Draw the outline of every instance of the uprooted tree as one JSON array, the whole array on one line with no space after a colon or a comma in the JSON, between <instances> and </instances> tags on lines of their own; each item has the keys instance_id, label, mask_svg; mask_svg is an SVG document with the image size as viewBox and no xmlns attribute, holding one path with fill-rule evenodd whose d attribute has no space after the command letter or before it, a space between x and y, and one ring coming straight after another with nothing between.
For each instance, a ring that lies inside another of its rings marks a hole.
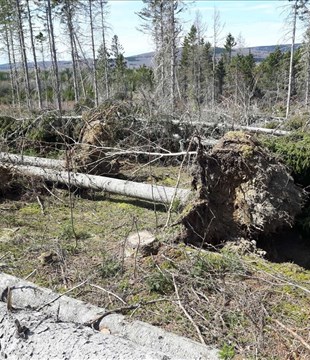
<instances>
[{"instance_id":1,"label":"uprooted tree","mask_svg":"<svg viewBox=\"0 0 310 360\"><path fill-rule=\"evenodd\" d=\"M303 190L295 184L286 167L277 159L261 146L259 142L251 135L239 132L229 132L214 147L209 155L203 151L202 147L198 150L197 165L194 175L193 186L196 190L195 195L184 211L181 221L185 228L182 236L185 241L198 244L218 244L232 238L265 236L274 233L292 225L296 215L300 213L303 204L304 194Z\"/></svg>"}]
</instances>

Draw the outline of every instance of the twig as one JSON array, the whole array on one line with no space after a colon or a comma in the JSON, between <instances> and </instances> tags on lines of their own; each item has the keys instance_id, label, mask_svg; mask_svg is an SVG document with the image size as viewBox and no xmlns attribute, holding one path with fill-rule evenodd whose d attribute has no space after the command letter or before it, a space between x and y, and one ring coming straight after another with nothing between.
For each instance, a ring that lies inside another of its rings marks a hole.
<instances>
[{"instance_id":1,"label":"twig","mask_svg":"<svg viewBox=\"0 0 310 360\"><path fill-rule=\"evenodd\" d=\"M43 187L54 197L61 202L67 207L68 206L65 201L64 201L61 199L48 189L48 187L43 184Z\"/></svg>"},{"instance_id":2,"label":"twig","mask_svg":"<svg viewBox=\"0 0 310 360\"><path fill-rule=\"evenodd\" d=\"M273 278L280 281L286 285L291 285L289 286L297 287L297 288L306 292L310 294L310 290L297 284L291 282L285 279L283 279L277 276L271 274L261 270L259 271L257 271L266 275L268 275Z\"/></svg>"},{"instance_id":3,"label":"twig","mask_svg":"<svg viewBox=\"0 0 310 360\"><path fill-rule=\"evenodd\" d=\"M13 309L12 302L12 291L11 287L8 287L7 290L7 309L10 313Z\"/></svg>"},{"instance_id":4,"label":"twig","mask_svg":"<svg viewBox=\"0 0 310 360\"><path fill-rule=\"evenodd\" d=\"M43 207L42 201L41 201L39 196L36 196L37 201L41 209L41 210L42 215L46 215L45 214L44 205Z\"/></svg>"},{"instance_id":5,"label":"twig","mask_svg":"<svg viewBox=\"0 0 310 360\"><path fill-rule=\"evenodd\" d=\"M181 174L183 167L184 164L187 157L191 152L189 152L190 147L192 144L193 138L191 139L186 152L185 153L181 163L180 166L178 174L177 183L176 181L175 190L172 199L169 206L167 218L164 228L167 228L169 225L171 218L171 214L173 206L176 196L177 192L180 182Z\"/></svg>"},{"instance_id":6,"label":"twig","mask_svg":"<svg viewBox=\"0 0 310 360\"><path fill-rule=\"evenodd\" d=\"M113 296L123 303L123 304L127 305L127 304L124 300L114 293L97 285L93 284L89 284L89 286L94 287L107 293Z\"/></svg>"},{"instance_id":7,"label":"twig","mask_svg":"<svg viewBox=\"0 0 310 360\"><path fill-rule=\"evenodd\" d=\"M88 279L70 289L65 292L61 294L60 294L50 301L40 306L37 310L38 311L42 310L45 307L50 305L56 301L63 296L84 285L84 284L88 282Z\"/></svg>"},{"instance_id":8,"label":"twig","mask_svg":"<svg viewBox=\"0 0 310 360\"><path fill-rule=\"evenodd\" d=\"M6 252L1 258L0 256L0 260L4 259L7 255L11 253L9 250L8 252Z\"/></svg>"},{"instance_id":9,"label":"twig","mask_svg":"<svg viewBox=\"0 0 310 360\"><path fill-rule=\"evenodd\" d=\"M137 262L138 252L140 248L140 242L141 242L139 230L137 224L137 220L134 216L134 219L133 219L137 234L138 234L138 244L135 252L134 261L134 278L136 278L137 266Z\"/></svg>"},{"instance_id":10,"label":"twig","mask_svg":"<svg viewBox=\"0 0 310 360\"><path fill-rule=\"evenodd\" d=\"M302 344L304 345L304 347L310 351L310 344L306 342L303 338L294 331L286 326L278 320L276 319L271 318L269 319L279 325L282 329L284 329L288 332L296 339Z\"/></svg>"},{"instance_id":11,"label":"twig","mask_svg":"<svg viewBox=\"0 0 310 360\"><path fill-rule=\"evenodd\" d=\"M178 290L174 275L172 275L173 281L174 286L176 295L178 300L178 304L181 309L193 325L197 332L199 338L202 344L206 345L205 341L199 328L190 315L187 311L182 304L180 299Z\"/></svg>"},{"instance_id":12,"label":"twig","mask_svg":"<svg viewBox=\"0 0 310 360\"><path fill-rule=\"evenodd\" d=\"M136 304L126 306L113 309L105 312L96 318L85 323L83 325L97 328L101 320L105 317L112 314L119 313L128 312L126 311L134 310L141 307L142 306L153 304L159 302L166 301L170 301L170 299L162 298L158 299L157 299L145 302L141 302Z\"/></svg>"},{"instance_id":13,"label":"twig","mask_svg":"<svg viewBox=\"0 0 310 360\"><path fill-rule=\"evenodd\" d=\"M31 276L37 272L37 269L34 269L31 273L27 275L24 279L25 280L29 279Z\"/></svg>"}]
</instances>

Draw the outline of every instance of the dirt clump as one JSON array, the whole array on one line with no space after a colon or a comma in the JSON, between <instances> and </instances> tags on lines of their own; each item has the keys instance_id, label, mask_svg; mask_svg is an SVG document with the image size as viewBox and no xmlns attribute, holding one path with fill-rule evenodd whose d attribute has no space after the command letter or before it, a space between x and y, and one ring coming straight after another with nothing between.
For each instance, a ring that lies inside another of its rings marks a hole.
<instances>
[{"instance_id":1,"label":"dirt clump","mask_svg":"<svg viewBox=\"0 0 310 360\"><path fill-rule=\"evenodd\" d=\"M117 160L106 156L105 148L115 145L116 139L121 137L121 118L126 115L125 107L115 104L114 106L105 104L101 107L89 111L83 114L83 119L84 125L81 129L78 144L74 146L69 155L69 166L70 170L97 175L114 175L119 173L119 164Z\"/></svg>"},{"instance_id":2,"label":"dirt clump","mask_svg":"<svg viewBox=\"0 0 310 360\"><path fill-rule=\"evenodd\" d=\"M260 235L272 234L292 225L296 215L302 210L304 195L303 190L295 184L286 167L281 163L264 148L260 144L254 136L243 132L228 132L213 148L209 155L200 147L197 156L197 165L194 174L193 186L196 190L195 195L184 211L182 217L182 224L186 227L182 237L185 241L197 244L209 244L216 245L233 238L243 237L248 238L255 238Z\"/></svg>"},{"instance_id":3,"label":"dirt clump","mask_svg":"<svg viewBox=\"0 0 310 360\"><path fill-rule=\"evenodd\" d=\"M9 187L12 180L13 176L12 172L9 167L4 165L0 165L0 180L1 178L0 185L0 193L4 193L8 188Z\"/></svg>"}]
</instances>

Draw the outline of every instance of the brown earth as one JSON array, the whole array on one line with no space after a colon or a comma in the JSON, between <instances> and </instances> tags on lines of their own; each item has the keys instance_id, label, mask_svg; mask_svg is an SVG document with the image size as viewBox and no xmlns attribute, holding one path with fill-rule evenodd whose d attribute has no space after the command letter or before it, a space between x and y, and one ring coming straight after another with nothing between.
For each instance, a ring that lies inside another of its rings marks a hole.
<instances>
[{"instance_id":1,"label":"brown earth","mask_svg":"<svg viewBox=\"0 0 310 360\"><path fill-rule=\"evenodd\" d=\"M286 167L260 145L257 139L252 135L240 132L228 132L219 142L208 155L202 148L198 151L196 167L192 184L196 192L194 197L183 213L182 222L186 229L182 236L187 242L203 244L210 244L215 245L230 239L238 237L254 238L262 234L266 235L275 233L284 228L292 226L295 216L302 210L304 191L295 184Z\"/></svg>"}]
</instances>

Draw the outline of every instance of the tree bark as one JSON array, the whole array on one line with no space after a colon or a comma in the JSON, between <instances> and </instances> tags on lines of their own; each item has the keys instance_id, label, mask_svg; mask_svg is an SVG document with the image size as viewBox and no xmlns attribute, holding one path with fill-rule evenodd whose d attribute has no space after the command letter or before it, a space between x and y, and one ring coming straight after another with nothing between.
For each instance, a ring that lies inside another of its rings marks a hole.
<instances>
[{"instance_id":1,"label":"tree bark","mask_svg":"<svg viewBox=\"0 0 310 360\"><path fill-rule=\"evenodd\" d=\"M169 204L174 198L182 204L185 204L191 192L189 189L178 189L171 187L140 183L101 176L91 175L79 173L75 173L68 171L61 171L65 166L65 162L63 161L10 154L0 153L0 163L10 163L10 167L19 173L31 176L39 176L49 181L56 182L79 187L101 191L105 191L117 194L143 199L149 201Z\"/></svg>"},{"instance_id":2,"label":"tree bark","mask_svg":"<svg viewBox=\"0 0 310 360\"><path fill-rule=\"evenodd\" d=\"M74 40L74 32L75 34L73 23L73 13L72 6L73 6L70 1L68 1L67 0L65 8L66 8L65 14L66 12L66 17L69 34L70 40L70 48L72 63L73 80L74 86L74 95L75 101L79 101L79 97L78 85L77 76L76 55Z\"/></svg>"},{"instance_id":3,"label":"tree bark","mask_svg":"<svg viewBox=\"0 0 310 360\"><path fill-rule=\"evenodd\" d=\"M6 163L18 165L27 165L53 169L60 170L64 170L66 166L66 162L62 160L49 159L22 155L13 154L2 152L0 152L0 163Z\"/></svg>"},{"instance_id":4,"label":"tree bark","mask_svg":"<svg viewBox=\"0 0 310 360\"><path fill-rule=\"evenodd\" d=\"M102 35L102 40L103 54L104 60L103 58L104 63L104 67L105 91L106 92L105 97L107 100L110 96L109 84L108 73L108 63L107 52L105 35L106 31L105 29L104 14L104 5L106 5L106 0L100 0L100 8Z\"/></svg>"},{"instance_id":5,"label":"tree bark","mask_svg":"<svg viewBox=\"0 0 310 360\"><path fill-rule=\"evenodd\" d=\"M15 90L16 90L14 84L16 81L14 77L13 66L11 52L11 48L9 38L9 33L7 24L4 24L5 43L7 51L10 69L10 79L11 87L12 101L12 105L16 107ZM18 104L19 106L20 108L20 104Z\"/></svg>"},{"instance_id":6,"label":"tree bark","mask_svg":"<svg viewBox=\"0 0 310 360\"><path fill-rule=\"evenodd\" d=\"M69 297L64 294L58 294L29 282L4 273L0 273L0 341L1 357L9 359L30 359L34 360L49 359L101 359L105 360L114 359L168 359L175 360L183 357L195 359L204 359L213 360L218 359L216 348L204 346L191 340L175 335L164 330L140 321L126 321L126 317L117 313L117 309L110 311L83 302ZM102 313L102 319L98 321L98 332L86 325L95 319ZM79 287L86 286L88 282L84 281L67 292ZM24 331L18 332L17 319L21 327L25 326ZM11 298L11 309L9 309L8 298ZM10 288L10 297L7 293Z\"/></svg>"}]
</instances>

